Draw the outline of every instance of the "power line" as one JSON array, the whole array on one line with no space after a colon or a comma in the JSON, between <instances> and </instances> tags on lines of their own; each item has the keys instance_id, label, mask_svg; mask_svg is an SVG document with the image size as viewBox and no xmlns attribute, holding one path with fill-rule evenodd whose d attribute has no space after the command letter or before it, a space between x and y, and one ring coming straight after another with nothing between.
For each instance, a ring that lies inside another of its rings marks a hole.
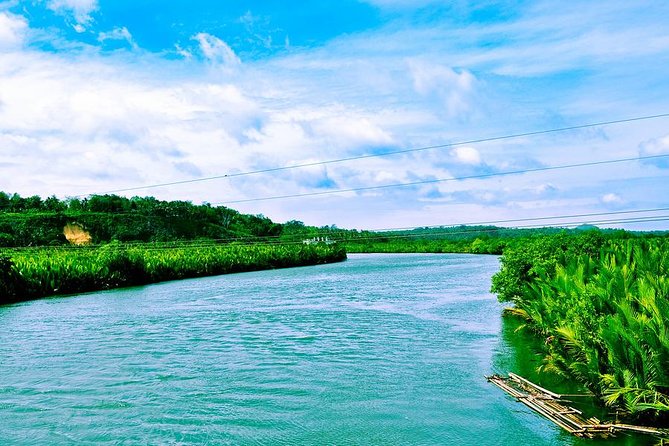
<instances>
[{"instance_id":1,"label":"power line","mask_svg":"<svg viewBox=\"0 0 669 446\"><path fill-rule=\"evenodd\" d=\"M118 251L135 248L140 248L146 251L166 251L184 249L228 248L260 246L272 246L276 247L301 245L304 241L277 241L273 242L253 242L231 245L211 243L199 243L176 246L141 246L113 245L69 247L34 247L12 248L1 248L0 252L6 252L37 251L47 249L51 251L89 251L106 247L111 251ZM549 225L538 224L518 226L511 228L472 229L454 232L446 231L438 231L428 235L447 235L480 234L496 232L506 230L533 229L550 229L573 228L586 223L581 221L578 222L567 222ZM591 221L590 224L613 224L624 225L638 223L669 221L669 215L660 215L652 217L640 217ZM416 234L400 234L392 235L376 234L370 236L333 240L340 243L353 242L362 242L380 240L416 238ZM432 240L436 241L446 241L444 240Z\"/></svg>"},{"instance_id":2,"label":"power line","mask_svg":"<svg viewBox=\"0 0 669 446\"><path fill-rule=\"evenodd\" d=\"M580 218L662 212L669 211L669 207L657 208L615 211L532 217L512 219L462 222L458 223L444 223L436 225L426 226L379 228L365 230L357 233L382 233L428 229L467 227L513 223ZM252 236L236 236L221 238L210 238L202 241L208 243L225 243L248 242L254 243L265 242L288 237L282 233L281 235ZM300 239L306 235L310 237L330 236L338 233L350 233L355 230L343 229L323 230L306 234L294 234L295 237ZM191 243L177 240L165 242L130 242L122 243L123 246L132 246L181 245ZM114 215L124 215L151 218L143 214L128 212L115 212ZM65 248L79 249L83 247L99 247L108 245L88 245L80 246L66 245ZM183 216L175 215L160 218L170 218L181 219ZM34 246L28 248L40 249L48 246ZM502 230L507 227L498 227ZM473 231L479 230L473 227Z\"/></svg>"},{"instance_id":3,"label":"power line","mask_svg":"<svg viewBox=\"0 0 669 446\"><path fill-rule=\"evenodd\" d=\"M293 234L294 239L279 240L287 236L258 236L211 239L193 242L183 241L159 242L133 242L116 245L90 245L76 246L72 245L56 246L35 246L12 248L5 248L5 250L35 250L46 249L69 250L83 250L98 249L103 247L124 249L129 248L164 249L180 249L222 246L228 246L224 243L236 243L232 246L265 245L278 245L301 244L304 236L311 237L327 236L335 238L339 241L360 241L380 239L428 237L436 235L458 235L474 233L499 232L517 229L563 227L576 226L584 224L608 223L621 222L625 223L653 221L664 221L669 215L650 215L610 220L559 222L544 224L525 225L509 227L479 228L475 226L505 223L543 221L551 219L567 219L635 214L668 211L669 208L646 209L589 213L555 216L547 216L527 218L472 222L453 224L445 224L428 227L390 228L365 231L364 235L351 237L353 230L342 230L338 232L327 231L304 234ZM392 232L421 229L425 228L442 229L442 231L434 230L426 234L406 233L392 234ZM453 232L452 228L465 227L461 230ZM348 237L338 238L343 235Z\"/></svg>"},{"instance_id":4,"label":"power line","mask_svg":"<svg viewBox=\"0 0 669 446\"><path fill-rule=\"evenodd\" d=\"M455 232L445 231L437 231L423 235L427 237L434 235L456 235L499 232L506 230L531 229L549 229L572 228L580 226L584 224L625 224L653 222L669 221L669 215L665 215L642 217L589 221L561 222L562 223L523 225L511 227L506 227L482 229L474 229ZM352 242L379 239L394 239L415 238L420 236L416 234L401 233L394 235L384 234L380 234L366 238L365 237L357 238L344 239L343 242Z\"/></svg>"},{"instance_id":5,"label":"power line","mask_svg":"<svg viewBox=\"0 0 669 446\"><path fill-rule=\"evenodd\" d=\"M388 232L406 230L414 230L426 228L439 228L447 226L453 227L464 226L474 226L493 225L507 223L512 223L533 221L556 220L568 218L579 218L612 215L658 212L665 211L669 211L669 207L633 210L602 212L576 214L556 216L549 216L533 217L513 219L485 221L471 222L455 224L439 225L434 225L418 227L407 227L380 229L371 229L366 231L373 232Z\"/></svg>"},{"instance_id":6,"label":"power line","mask_svg":"<svg viewBox=\"0 0 669 446\"><path fill-rule=\"evenodd\" d=\"M669 113L642 116L563 127L534 131L467 140L435 145L384 152L385 153L370 154L320 161L241 172L184 180L146 185L112 190L98 193L77 195L74 197L83 197L91 195L96 195L117 193L179 185L210 181L219 179L230 178L309 167L339 163L370 158L381 157L424 151L443 148L455 147L464 145L498 141L570 131L596 127L669 117Z\"/></svg>"},{"instance_id":7,"label":"power line","mask_svg":"<svg viewBox=\"0 0 669 446\"><path fill-rule=\"evenodd\" d=\"M548 166L535 168L475 175L437 179L423 180L404 183L399 183L375 186L369 186L356 188L342 189L324 191L263 197L236 200L212 203L214 205L223 205L262 201L327 195L350 192L355 192L421 185L463 180L489 178L499 176L505 176L526 173L566 169L628 162L664 158L669 157L669 153L662 155L642 156L631 158L627 158L580 163L555 166Z\"/></svg>"}]
</instances>

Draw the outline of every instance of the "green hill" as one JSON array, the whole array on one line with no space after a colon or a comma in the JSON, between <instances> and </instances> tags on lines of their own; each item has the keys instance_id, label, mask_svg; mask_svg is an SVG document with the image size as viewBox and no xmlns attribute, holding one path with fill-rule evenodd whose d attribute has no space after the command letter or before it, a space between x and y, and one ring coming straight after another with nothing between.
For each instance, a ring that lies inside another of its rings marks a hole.
<instances>
[{"instance_id":1,"label":"green hill","mask_svg":"<svg viewBox=\"0 0 669 446\"><path fill-rule=\"evenodd\" d=\"M184 201L163 201L150 197L139 197L127 198L114 195L97 195L84 199L72 199L60 200L54 197L43 200L37 196L25 198L0 192L0 247L41 246L63 245L71 243L66 238L66 226L77 227L89 235L94 245L112 241L159 242L205 239L226 241L238 238L279 236L283 227L263 216L246 215L225 207L213 207L207 204L197 205Z\"/></svg>"}]
</instances>

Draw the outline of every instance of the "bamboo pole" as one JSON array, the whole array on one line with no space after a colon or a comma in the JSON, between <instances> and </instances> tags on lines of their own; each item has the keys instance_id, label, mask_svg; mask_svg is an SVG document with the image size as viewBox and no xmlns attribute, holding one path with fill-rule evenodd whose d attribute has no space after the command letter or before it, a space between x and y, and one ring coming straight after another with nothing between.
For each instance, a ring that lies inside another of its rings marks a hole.
<instances>
[{"instance_id":1,"label":"bamboo pole","mask_svg":"<svg viewBox=\"0 0 669 446\"><path fill-rule=\"evenodd\" d=\"M557 394L537 385L526 379L520 376L510 372L509 377L537 390L541 393L548 395L556 399L560 399L561 395Z\"/></svg>"},{"instance_id":2,"label":"bamboo pole","mask_svg":"<svg viewBox=\"0 0 669 446\"><path fill-rule=\"evenodd\" d=\"M582 412L574 408L562 404L561 395L549 391L516 374L510 373L508 378L497 375L486 377L486 379L534 411L543 416L565 430L576 436L592 438L596 436L603 437L608 437L619 431L633 432L654 435L660 438L669 438L669 430L621 424L603 424L596 418L584 419Z\"/></svg>"}]
</instances>

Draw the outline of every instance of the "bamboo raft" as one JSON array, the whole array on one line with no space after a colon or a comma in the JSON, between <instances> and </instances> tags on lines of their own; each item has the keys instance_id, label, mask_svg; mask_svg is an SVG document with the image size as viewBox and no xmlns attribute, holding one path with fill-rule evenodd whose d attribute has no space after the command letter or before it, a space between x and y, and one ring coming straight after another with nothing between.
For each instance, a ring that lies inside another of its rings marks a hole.
<instances>
[{"instance_id":1,"label":"bamboo raft","mask_svg":"<svg viewBox=\"0 0 669 446\"><path fill-rule=\"evenodd\" d=\"M534 411L548 419L575 436L589 438L606 438L614 436L618 433L635 433L653 435L662 439L669 439L669 430L617 423L603 423L596 418L585 418L582 412L562 403L569 403L562 396L537 385L526 379L510 372L508 377L494 375L486 377L487 380L518 400Z\"/></svg>"}]
</instances>

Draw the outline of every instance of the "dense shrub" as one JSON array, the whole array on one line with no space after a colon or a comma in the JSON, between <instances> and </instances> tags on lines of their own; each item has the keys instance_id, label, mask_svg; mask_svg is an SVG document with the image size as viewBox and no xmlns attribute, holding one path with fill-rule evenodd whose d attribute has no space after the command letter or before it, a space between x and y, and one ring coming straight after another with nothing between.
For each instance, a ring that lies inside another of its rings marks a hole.
<instances>
[{"instance_id":1,"label":"dense shrub","mask_svg":"<svg viewBox=\"0 0 669 446\"><path fill-rule=\"evenodd\" d=\"M493 278L493 288L502 300L513 302L514 306L508 312L526 319L526 327L545 338L545 357L541 369L578 379L599 396L603 402L634 418L666 424L669 420L669 238L614 240L603 240L597 237L573 238L541 238L507 250L502 257L502 270Z\"/></svg>"},{"instance_id":2,"label":"dense shrub","mask_svg":"<svg viewBox=\"0 0 669 446\"><path fill-rule=\"evenodd\" d=\"M8 255L0 258L0 303L5 303L57 294L82 292L143 284L161 281L273 268L310 265L346 260L346 252L341 246L313 245L278 245L193 244L171 245L158 244L152 245L123 245L116 243L96 248L81 247L75 248L49 248L8 251Z\"/></svg>"}]
</instances>

